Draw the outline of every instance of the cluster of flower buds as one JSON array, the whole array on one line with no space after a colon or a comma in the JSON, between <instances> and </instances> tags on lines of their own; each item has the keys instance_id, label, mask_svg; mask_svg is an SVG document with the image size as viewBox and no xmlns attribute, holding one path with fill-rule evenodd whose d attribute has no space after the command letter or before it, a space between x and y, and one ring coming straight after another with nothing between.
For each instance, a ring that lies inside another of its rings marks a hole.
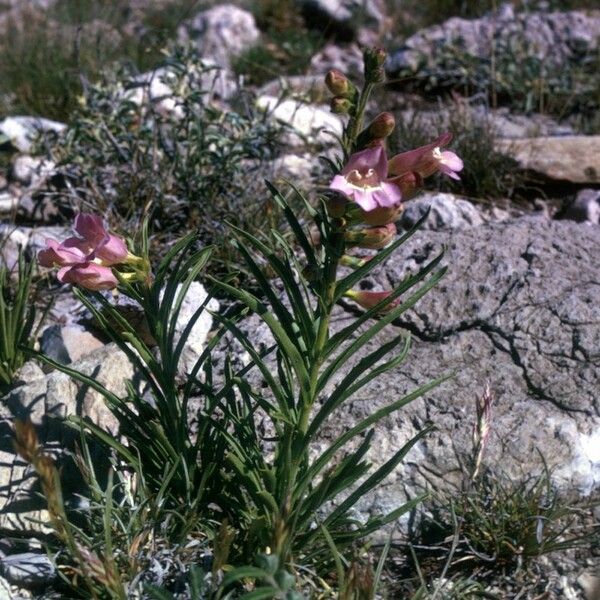
<instances>
[{"instance_id":1,"label":"cluster of flower buds","mask_svg":"<svg viewBox=\"0 0 600 600\"><path fill-rule=\"evenodd\" d=\"M334 97L331 101L330 106L333 113L340 114L349 114L354 111L359 94L357 89L347 78L344 74L334 68L326 74L325 80L325 84Z\"/></svg>"},{"instance_id":2,"label":"cluster of flower buds","mask_svg":"<svg viewBox=\"0 0 600 600\"><path fill-rule=\"evenodd\" d=\"M328 72L325 83L334 96L332 103L333 112L350 115L350 120L346 130L352 133L346 148L350 147L346 163L329 184L328 213L342 224L346 246L352 248L380 249L392 242L396 234L395 224L403 210L403 203L414 197L422 186L425 178L440 172L454 179L459 179L458 173L463 169L463 161L454 153L444 149L452 139L451 133L445 133L430 144L401 153L388 160L385 148L386 140L394 130L395 122L393 114L384 111L359 132L357 126L353 132L350 124L363 123L358 107L366 106L364 95L368 86L360 93L344 74L336 70ZM385 52L377 47L364 52L365 80L367 84L384 82ZM346 295L362 306L372 308L374 299L381 300L391 292L358 292L350 290ZM364 260L353 257L344 257L341 263L350 266L364 264Z\"/></svg>"},{"instance_id":3,"label":"cluster of flower buds","mask_svg":"<svg viewBox=\"0 0 600 600\"><path fill-rule=\"evenodd\" d=\"M102 290L115 288L119 281L113 269L118 266L128 267L125 272L120 273L121 277L129 281L145 280L148 275L147 261L130 253L123 239L109 233L99 216L81 213L75 218L74 229L78 236L70 237L61 243L52 239L46 239L46 248L38 252L38 262L42 267L60 267L57 276L60 282L75 284L90 290Z\"/></svg>"}]
</instances>

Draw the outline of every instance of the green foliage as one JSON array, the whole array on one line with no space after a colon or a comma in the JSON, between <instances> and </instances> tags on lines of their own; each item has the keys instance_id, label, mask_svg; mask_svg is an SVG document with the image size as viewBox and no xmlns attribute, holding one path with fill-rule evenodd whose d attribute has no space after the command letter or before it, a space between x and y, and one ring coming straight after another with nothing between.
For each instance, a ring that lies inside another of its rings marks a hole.
<instances>
[{"instance_id":1,"label":"green foliage","mask_svg":"<svg viewBox=\"0 0 600 600\"><path fill-rule=\"evenodd\" d=\"M426 431L421 432L374 472L364 459L378 422L428 391L442 380L434 381L389 404L353 426L314 459L309 450L318 437L328 418L337 413L347 399L369 384L375 377L398 366L406 357L410 341L403 333L363 358L328 392L327 387L352 356L386 326L415 304L443 275L444 269L436 270L441 256L410 277L383 302L330 338L329 321L333 307L343 294L391 255L394 250L412 236L421 223L354 272L336 282L335 273L343 248L343 238L325 213L306 207L319 227L322 240L329 240L323 248L315 249L282 195L271 187L274 200L284 213L304 255L304 261L313 276L310 283L297 279L297 259L291 246L274 230L270 242L264 242L248 233L236 228L237 245L261 291L260 298L242 289L214 280L215 284L259 315L269 328L277 346L274 364L257 355L250 340L230 319L220 316L219 320L238 340L251 357L261 374L269 394L255 390L242 381L238 382L238 394L230 393L227 402L229 420L233 428L227 460L238 477L246 504L239 527L240 541L248 553L267 544L286 564L292 557L301 555L313 560L329 555L332 543L339 551L409 511L420 499L409 502L386 514L373 517L364 524L352 518L352 507L391 472ZM281 280L285 290L285 302L273 289L259 265L267 263ZM404 300L363 331L358 329L401 294ZM264 451L265 441L260 433L266 417L271 433L269 454Z\"/></svg>"},{"instance_id":2,"label":"green foliage","mask_svg":"<svg viewBox=\"0 0 600 600\"><path fill-rule=\"evenodd\" d=\"M131 93L143 93L139 82L128 72L111 73L102 82L88 87L84 103L66 134L50 152L67 179L79 181L77 186L57 191L57 201L74 205L92 205L122 231L136 231L145 215L152 214L151 230L157 233L155 241L157 247L190 230L199 231L204 244L217 243L219 270L231 270L232 255L226 245L228 221L254 232L264 226L267 207L259 198L263 178L268 173L268 162L274 155L281 127L269 121L265 114L255 114L248 108L241 112L221 108L209 101L208 96L219 71L205 66L195 53L178 49L168 59L163 76L177 93L176 117L164 113L151 101L140 107L131 100Z\"/></svg>"},{"instance_id":3,"label":"green foliage","mask_svg":"<svg viewBox=\"0 0 600 600\"><path fill-rule=\"evenodd\" d=\"M297 75L305 73L310 64L311 59L322 43L320 36L301 27L300 28L281 31L273 31L263 36L263 40L256 45L246 50L233 61L233 69L239 75L243 75L247 83L251 84L260 85L284 75Z\"/></svg>"},{"instance_id":4,"label":"green foliage","mask_svg":"<svg viewBox=\"0 0 600 600\"><path fill-rule=\"evenodd\" d=\"M527 477L515 482L497 475L484 477L474 483L474 489L455 504L456 514L462 526L462 531L467 551L472 553L476 560L501 564L526 562L537 556L589 544L600 534L600 530L579 534L575 533L577 523L584 511L566 502L553 488L549 473L545 471L540 475Z\"/></svg>"},{"instance_id":5,"label":"green foliage","mask_svg":"<svg viewBox=\"0 0 600 600\"><path fill-rule=\"evenodd\" d=\"M159 11L151 6L141 9L140 22L136 28L132 28L130 3L126 0L59 0L51 10L23 9L21 15L10 19L2 28L6 30L0 40L0 94L4 97L0 112L23 113L70 121L78 106L83 89L82 82L95 81L110 64L116 61L129 62L142 71L156 66L162 59L162 50L167 40L173 39L180 22L190 15L190 11L197 5L197 0L174 0Z\"/></svg>"},{"instance_id":6,"label":"green foliage","mask_svg":"<svg viewBox=\"0 0 600 600\"><path fill-rule=\"evenodd\" d=\"M34 274L34 265L32 261L27 262L21 249L19 252L16 273L13 275L7 265L0 265L0 390L10 386L13 381L15 375L25 361L24 348L29 348L33 345L32 332L36 315L36 310L32 300L32 282Z\"/></svg>"},{"instance_id":7,"label":"green foliage","mask_svg":"<svg viewBox=\"0 0 600 600\"><path fill-rule=\"evenodd\" d=\"M472 572L476 567L493 568L496 573L528 565L536 558L543 555L575 548L593 546L600 538L600 529L586 526L586 516L592 506L572 505L554 489L549 471L544 471L538 475L525 477L517 480L489 471L456 496L442 495L434 496L430 505L425 508L427 515L419 526L417 535L413 541L416 549L415 561L425 560L428 555L448 556L444 572L458 573L467 568Z\"/></svg>"},{"instance_id":8,"label":"green foliage","mask_svg":"<svg viewBox=\"0 0 600 600\"><path fill-rule=\"evenodd\" d=\"M446 113L440 112L436 118L431 119L431 113L421 113L417 111L410 117L398 117L396 124L396 130L390 138L390 155L430 143L443 131L453 132L452 148L463 160L467 167L461 172L459 181L444 177L436 177L431 183L434 189L461 194L482 200L512 198L524 183L515 168L514 160L496 150L495 141L497 136L492 122L484 114L457 103L451 106Z\"/></svg>"}]
</instances>

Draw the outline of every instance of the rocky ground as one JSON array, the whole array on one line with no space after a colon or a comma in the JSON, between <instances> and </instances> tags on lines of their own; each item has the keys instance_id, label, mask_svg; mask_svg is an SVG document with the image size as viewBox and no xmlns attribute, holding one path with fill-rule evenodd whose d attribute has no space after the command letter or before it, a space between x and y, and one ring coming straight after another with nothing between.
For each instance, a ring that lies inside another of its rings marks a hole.
<instances>
[{"instance_id":1,"label":"rocky ground","mask_svg":"<svg viewBox=\"0 0 600 600\"><path fill-rule=\"evenodd\" d=\"M465 61L484 61L495 52L513 52L518 40L527 39L526 57L565 72L600 50L600 10L518 12L507 4L495 14L469 20L455 17L403 39L394 37L393 15L388 6L375 0L363 4L304 0L299 10L308 28L319 29L327 41L311 61L306 74L254 87L252 101L271 120L286 124L278 156L268 166L270 175L301 181L304 188L325 183L314 153L331 153L333 135L341 132L340 120L324 105L321 77L332 66L348 73L359 73L359 44L383 42L389 50L388 78L401 81L385 94L385 110L392 104L408 123L417 111L427 119L450 118L456 106L444 90L476 92L466 100L475 119L482 115L493 129L494 152L511 159L523 190L519 197L481 197L431 190L408 204L399 225L407 230L430 207L426 225L364 286L386 290L442 252L449 272L438 286L371 345L378 345L401 330L410 332L413 342L409 359L354 400L331 422L328 436L335 437L357 419L434 378L452 372L454 376L385 423L376 434L371 458L375 464L389 457L428 422L437 430L417 445L405 463L359 506L359 516L390 508L428 488L449 493L462 485L461 465L470 459L475 400L488 382L495 396L491 440L485 460L491 468L514 480L540 472L547 463L557 490L574 502L599 500L600 484L600 266L600 130L583 131L576 109L566 117L507 106L476 103L478 91L460 79ZM64 374L46 372L30 361L0 405L0 598L30 597L54 573L35 538L43 534L44 513L33 495L32 473L12 451L12 422L16 416L30 415L49 449L57 453L72 441L59 422L71 413L87 415L108 428L112 424L101 399L93 390L80 388ZM9 267L15 263L19 244L33 252L44 245L46 237L66 237L69 225L59 198L66 186L77 187L35 140L39 132L68 133L70 125L39 117L7 114L0 122L0 148L6 168L0 172L3 256ZM40 350L95 377L116 393L124 393L123 381L133 375L132 368L96 331L67 288L61 289L38 340ZM210 101L224 111L239 101L239 82L232 70L233 58L262 38L254 16L246 8L221 5L193 14L176 29L179 41L194 44L207 62L222 69L210 81ZM600 573L598 546L539 568L547 587L531 586L541 598L593 598L594 577ZM167 69L141 74L127 99L176 118L179 105ZM189 352L192 360L211 330L210 319L197 325ZM256 345L269 344L269 335L256 318L245 325ZM341 327L358 312L346 302L339 308L334 327ZM521 598L529 583L495 592L503 598ZM1 18L17 18L24 4L12 1ZM590 531L599 525L598 509L585 522ZM52 11L52 0L44 0L35 9ZM131 2L132 20L140 7ZM585 97L587 88L574 92ZM407 522L398 526L406 534Z\"/></svg>"}]
</instances>

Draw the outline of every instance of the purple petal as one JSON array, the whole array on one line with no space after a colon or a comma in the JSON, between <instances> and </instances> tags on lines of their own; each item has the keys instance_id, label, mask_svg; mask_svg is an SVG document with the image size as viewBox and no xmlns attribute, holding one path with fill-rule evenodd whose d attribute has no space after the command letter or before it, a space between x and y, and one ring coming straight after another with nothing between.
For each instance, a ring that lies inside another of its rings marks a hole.
<instances>
[{"instance_id":1,"label":"purple petal","mask_svg":"<svg viewBox=\"0 0 600 600\"><path fill-rule=\"evenodd\" d=\"M87 240L94 241L94 245L106 236L107 233L102 220L100 216L85 213L81 213L76 216L74 223L74 230Z\"/></svg>"},{"instance_id":2,"label":"purple petal","mask_svg":"<svg viewBox=\"0 0 600 600\"><path fill-rule=\"evenodd\" d=\"M437 147L442 147L448 144L452 138L452 134L448 132L442 135L433 142L424 146L399 154L391 158L388 163L388 173L398 176L411 171L419 171L419 163L424 159L428 159L431 152Z\"/></svg>"},{"instance_id":3,"label":"purple petal","mask_svg":"<svg viewBox=\"0 0 600 600\"><path fill-rule=\"evenodd\" d=\"M375 209L378 205L374 197L373 193L368 191L360 190L355 189L353 193L353 199L363 210L368 211Z\"/></svg>"},{"instance_id":4,"label":"purple petal","mask_svg":"<svg viewBox=\"0 0 600 600\"><path fill-rule=\"evenodd\" d=\"M355 189L346 179L343 175L336 175L333 179L329 186L330 189L341 192L351 197Z\"/></svg>"},{"instance_id":5,"label":"purple petal","mask_svg":"<svg viewBox=\"0 0 600 600\"><path fill-rule=\"evenodd\" d=\"M342 175L347 174L354 170L361 172L365 172L372 168L378 174L380 178L384 178L387 174L387 160L385 151L380 144L372 148L369 148L351 155L347 164L342 170Z\"/></svg>"},{"instance_id":6,"label":"purple petal","mask_svg":"<svg viewBox=\"0 0 600 600\"><path fill-rule=\"evenodd\" d=\"M390 207L396 205L400 203L402 199L402 195L401 190L398 186L392 183L386 182L382 182L381 187L383 191L387 197L388 203L383 205Z\"/></svg>"},{"instance_id":7,"label":"purple petal","mask_svg":"<svg viewBox=\"0 0 600 600\"><path fill-rule=\"evenodd\" d=\"M449 151L445 151L441 153L442 159L442 164L447 167L454 171L460 171L463 169L464 165L463 161L453 152Z\"/></svg>"}]
</instances>

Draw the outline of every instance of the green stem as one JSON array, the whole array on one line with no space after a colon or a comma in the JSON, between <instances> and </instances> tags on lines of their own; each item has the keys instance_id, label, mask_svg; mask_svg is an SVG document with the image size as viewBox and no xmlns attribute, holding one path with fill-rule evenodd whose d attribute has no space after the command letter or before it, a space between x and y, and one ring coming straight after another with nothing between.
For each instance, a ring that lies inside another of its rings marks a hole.
<instances>
[{"instance_id":1,"label":"green stem","mask_svg":"<svg viewBox=\"0 0 600 600\"><path fill-rule=\"evenodd\" d=\"M356 109L355 114L349 121L346 133L344 147L345 145L346 160L350 154L357 151L356 145L356 141L363 126L364 116L368 100L374 88L374 83L365 82L360 94Z\"/></svg>"}]
</instances>

